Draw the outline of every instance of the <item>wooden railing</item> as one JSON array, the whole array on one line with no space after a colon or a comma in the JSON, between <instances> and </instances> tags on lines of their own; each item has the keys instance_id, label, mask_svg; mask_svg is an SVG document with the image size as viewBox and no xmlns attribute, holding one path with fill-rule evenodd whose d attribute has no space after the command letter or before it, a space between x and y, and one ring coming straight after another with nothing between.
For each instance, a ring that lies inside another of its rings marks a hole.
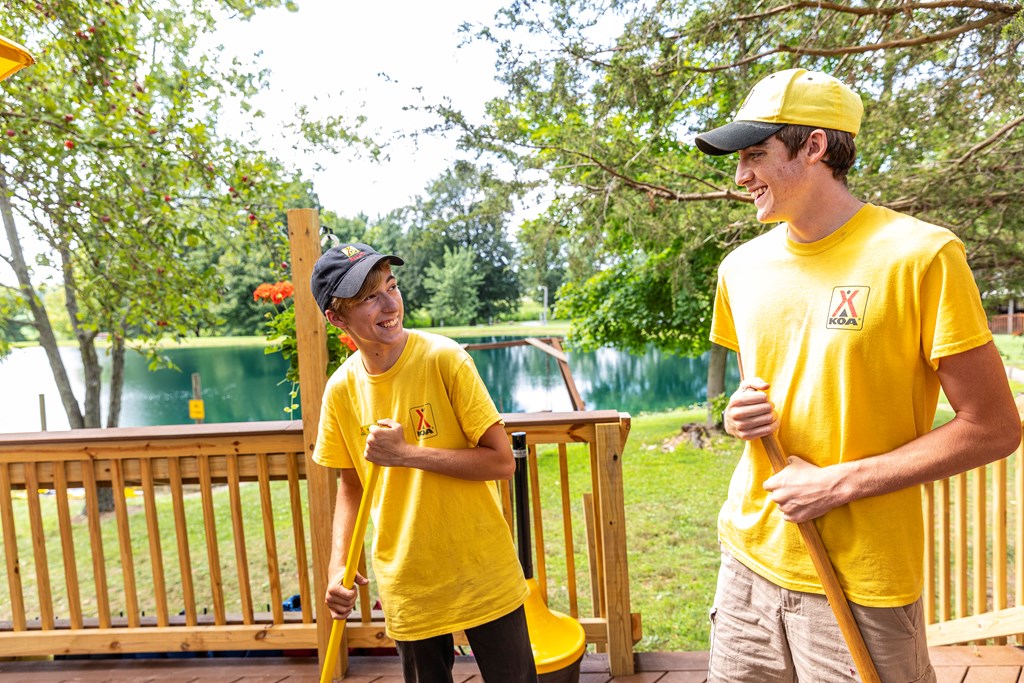
<instances>
[{"instance_id":1,"label":"wooden railing","mask_svg":"<svg viewBox=\"0 0 1024 683\"><path fill-rule=\"evenodd\" d=\"M1024 332L1024 313L1017 313L1013 314L1002 314L989 317L989 329L994 334L1011 334L1018 335Z\"/></svg>"},{"instance_id":2,"label":"wooden railing","mask_svg":"<svg viewBox=\"0 0 1024 683\"><path fill-rule=\"evenodd\" d=\"M301 422L271 422L198 425L0 435L0 515L5 560L0 579L0 652L4 656L314 649L321 647L315 620L327 614L313 587L327 569L312 560L308 502L314 494L307 487L308 465ZM628 416L612 411L504 415L507 431L526 431L530 448L536 577L555 609L581 618L589 644L608 651L612 669L622 674L633 671L632 646L640 637L639 616L630 612L621 458L630 423ZM367 596L347 627L349 647L387 647L382 622ZM99 486L112 486L114 512L101 516L96 491Z\"/></svg>"},{"instance_id":3,"label":"wooden railing","mask_svg":"<svg viewBox=\"0 0 1024 683\"><path fill-rule=\"evenodd\" d=\"M1024 631L1024 449L1019 447L1015 454L986 466L922 487L925 528L925 579L924 600L929 646L964 643L1005 644L1011 635L1020 645ZM1024 421L1024 397L1017 397L1017 407Z\"/></svg>"}]
</instances>

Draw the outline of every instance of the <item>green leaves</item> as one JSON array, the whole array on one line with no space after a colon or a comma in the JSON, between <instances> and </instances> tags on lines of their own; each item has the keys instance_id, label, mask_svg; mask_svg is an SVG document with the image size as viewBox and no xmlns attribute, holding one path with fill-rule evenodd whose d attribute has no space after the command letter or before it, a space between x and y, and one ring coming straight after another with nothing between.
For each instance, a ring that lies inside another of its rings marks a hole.
<instances>
[{"instance_id":1,"label":"green leaves","mask_svg":"<svg viewBox=\"0 0 1024 683\"><path fill-rule=\"evenodd\" d=\"M831 72L863 94L866 106L865 124L857 140L860 158L850 181L855 194L951 228L966 242L982 291L1024 290L1024 196L1014 190L1024 178L1024 108L1024 41L1021 6L970 2L936 5L841 5L672 1L551 0L510 3L489 27L475 27L475 33L499 45L498 71L508 93L488 105L489 122L465 132L465 147L500 153L520 169L537 169L550 199L546 213L518 235L526 254L561 253L567 266L559 312L574 320L574 332L586 347L608 344L638 349L648 342L687 354L702 350L717 262L736 244L761 230L733 181L734 157L706 158L692 146L692 135L730 120L752 85L770 71L797 66ZM452 124L466 126L465 119L451 117Z\"/></svg>"},{"instance_id":2,"label":"green leaves","mask_svg":"<svg viewBox=\"0 0 1024 683\"><path fill-rule=\"evenodd\" d=\"M612 346L634 353L641 353L650 345L681 355L695 356L707 349L713 291L701 286L715 265L713 257L702 264L697 256L703 254L699 249L686 254L666 252L647 258L638 255L632 260L623 260L593 275L582 283L570 282L563 286L556 310L556 317L570 320L573 345L583 350L593 350L603 346ZM681 271L703 271L685 280L679 277Z\"/></svg>"}]
</instances>

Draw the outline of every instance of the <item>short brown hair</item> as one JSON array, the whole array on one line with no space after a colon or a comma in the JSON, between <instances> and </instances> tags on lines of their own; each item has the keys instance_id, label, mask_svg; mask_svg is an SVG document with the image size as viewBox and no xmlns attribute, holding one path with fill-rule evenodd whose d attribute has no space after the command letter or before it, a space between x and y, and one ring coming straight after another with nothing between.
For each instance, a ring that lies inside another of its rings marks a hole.
<instances>
[{"instance_id":1,"label":"short brown hair","mask_svg":"<svg viewBox=\"0 0 1024 683\"><path fill-rule=\"evenodd\" d=\"M378 262L367 275L360 289L356 295L350 298L333 297L330 304L329 309L333 311L338 315L343 315L352 307L360 302L380 286L390 272L390 261L385 258Z\"/></svg>"},{"instance_id":2,"label":"short brown hair","mask_svg":"<svg viewBox=\"0 0 1024 683\"><path fill-rule=\"evenodd\" d=\"M848 173L856 160L856 147L853 135L847 132L830 129L820 128L825 132L827 141L827 148L823 161L831 170L834 178L846 183ZM794 158L803 147L812 132L818 128L802 125L788 124L775 133L775 137L782 142L789 152L790 158Z\"/></svg>"}]
</instances>

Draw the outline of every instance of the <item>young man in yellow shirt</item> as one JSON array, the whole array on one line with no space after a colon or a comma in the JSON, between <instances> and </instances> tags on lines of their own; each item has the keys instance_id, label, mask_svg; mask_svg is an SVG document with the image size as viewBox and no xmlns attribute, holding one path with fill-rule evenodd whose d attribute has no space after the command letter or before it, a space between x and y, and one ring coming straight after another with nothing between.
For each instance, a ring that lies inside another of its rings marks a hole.
<instances>
[{"instance_id":1,"label":"young man in yellow shirt","mask_svg":"<svg viewBox=\"0 0 1024 683\"><path fill-rule=\"evenodd\" d=\"M723 555L714 607L709 682L855 681L854 666L795 523L814 519L883 682L935 681L928 655L921 599L924 560L920 484L948 477L1010 454L1021 440L1020 422L960 239L947 230L860 200L849 192L846 177L854 162L863 106L859 95L828 74L792 69L772 74L756 84L731 123L696 137L697 147L712 156L739 152L735 181L752 195L759 222L779 224L726 256L720 268L710 340L737 352L743 379L724 412L726 431L747 442L718 521ZM774 475L760 438L775 432L790 463ZM947 424L932 430L940 387L957 415Z\"/></svg>"},{"instance_id":2,"label":"young man in yellow shirt","mask_svg":"<svg viewBox=\"0 0 1024 683\"><path fill-rule=\"evenodd\" d=\"M500 505L494 480L511 478L515 467L509 441L498 413L469 356L456 342L444 337L403 328L404 302L391 266L405 263L397 256L380 254L367 244L351 243L329 249L316 263L311 280L312 294L329 322L347 333L358 348L329 379L324 397L313 461L340 470L326 602L336 620L348 617L357 595L340 584L369 461L382 466L371 507L374 530L372 560L389 636L395 640L407 682L433 683L453 680L454 632L464 629L484 679L493 683L535 683L537 678L523 607L528 590Z\"/></svg>"}]
</instances>

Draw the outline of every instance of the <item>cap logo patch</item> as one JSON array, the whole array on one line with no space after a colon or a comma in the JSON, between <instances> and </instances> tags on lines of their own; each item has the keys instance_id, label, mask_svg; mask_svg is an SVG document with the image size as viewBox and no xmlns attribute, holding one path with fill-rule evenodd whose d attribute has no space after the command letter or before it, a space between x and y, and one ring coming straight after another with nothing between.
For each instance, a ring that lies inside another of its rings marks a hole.
<instances>
[{"instance_id":1,"label":"cap logo patch","mask_svg":"<svg viewBox=\"0 0 1024 683\"><path fill-rule=\"evenodd\" d=\"M341 251L345 256L350 258L356 255L360 254L360 250L353 246L347 246L343 248L342 247Z\"/></svg>"},{"instance_id":2,"label":"cap logo patch","mask_svg":"<svg viewBox=\"0 0 1024 683\"><path fill-rule=\"evenodd\" d=\"M829 309L826 327L830 329L859 330L863 328L870 288L863 286L844 286L834 288Z\"/></svg>"}]
</instances>

